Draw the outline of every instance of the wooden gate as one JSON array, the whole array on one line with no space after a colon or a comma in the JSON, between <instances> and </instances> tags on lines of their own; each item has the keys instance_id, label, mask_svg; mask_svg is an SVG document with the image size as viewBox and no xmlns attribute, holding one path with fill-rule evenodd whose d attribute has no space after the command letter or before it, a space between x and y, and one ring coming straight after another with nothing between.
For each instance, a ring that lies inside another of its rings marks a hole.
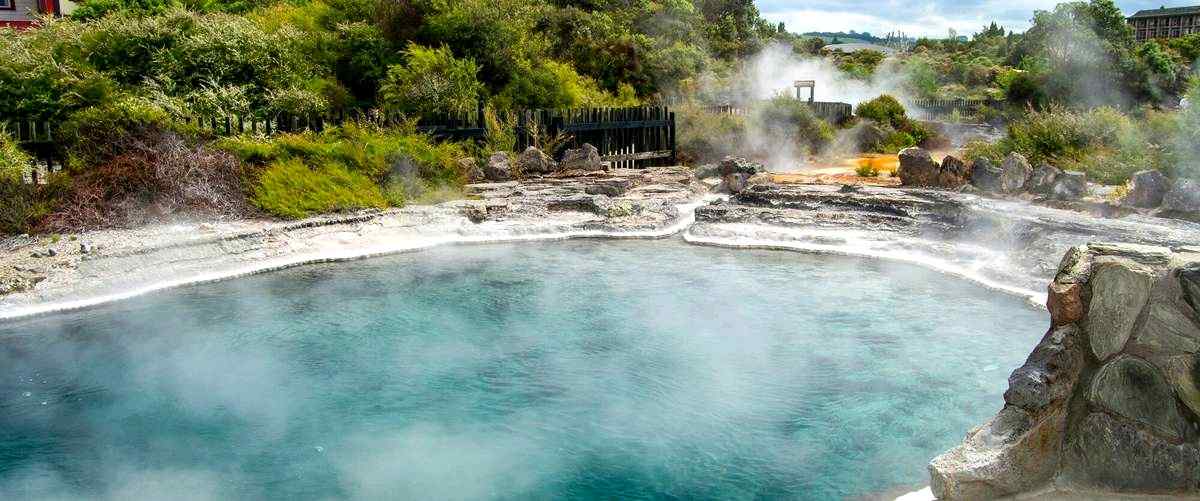
<instances>
[{"instance_id":1,"label":"wooden gate","mask_svg":"<svg viewBox=\"0 0 1200 501\"><path fill-rule=\"evenodd\" d=\"M676 164L676 115L666 107L652 106L631 108L596 108L553 110L531 110L520 113L518 117L518 149L523 150L529 146L539 144L562 133L570 137L563 148L577 148L585 143L591 144L598 149L603 161L612 162L615 167L644 167ZM554 157L560 151L546 152Z\"/></svg>"}]
</instances>

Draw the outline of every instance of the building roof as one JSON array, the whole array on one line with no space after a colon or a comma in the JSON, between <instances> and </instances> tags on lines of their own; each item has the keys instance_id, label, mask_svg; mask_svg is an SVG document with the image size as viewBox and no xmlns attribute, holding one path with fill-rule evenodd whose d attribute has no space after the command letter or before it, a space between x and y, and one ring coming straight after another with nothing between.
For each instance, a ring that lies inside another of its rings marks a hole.
<instances>
[{"instance_id":1,"label":"building roof","mask_svg":"<svg viewBox=\"0 0 1200 501\"><path fill-rule=\"evenodd\" d=\"M835 51L840 51L846 53L851 53L866 50L871 50L883 53L887 56L895 55L897 51L893 48L876 44L853 42L855 43L846 43L827 45L822 50Z\"/></svg>"},{"instance_id":2,"label":"building roof","mask_svg":"<svg viewBox=\"0 0 1200 501\"><path fill-rule=\"evenodd\" d=\"M1138 11L1130 18L1142 18L1179 15L1200 14L1200 6L1193 6L1191 7L1183 7L1151 9Z\"/></svg>"}]
</instances>

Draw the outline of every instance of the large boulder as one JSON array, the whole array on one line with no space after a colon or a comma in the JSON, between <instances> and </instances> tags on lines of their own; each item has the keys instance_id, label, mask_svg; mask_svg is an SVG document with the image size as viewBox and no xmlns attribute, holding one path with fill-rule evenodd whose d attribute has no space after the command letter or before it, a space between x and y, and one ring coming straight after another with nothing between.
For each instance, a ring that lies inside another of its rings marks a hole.
<instances>
[{"instance_id":1,"label":"large boulder","mask_svg":"<svg viewBox=\"0 0 1200 501\"><path fill-rule=\"evenodd\" d=\"M589 171L596 171L605 170L605 165L601 160L598 150L593 145L585 143L579 149L569 149L565 151L560 166L561 170L566 171L576 170Z\"/></svg>"},{"instance_id":2,"label":"large boulder","mask_svg":"<svg viewBox=\"0 0 1200 501\"><path fill-rule=\"evenodd\" d=\"M991 162L985 158L979 158L973 161L971 169L971 184L980 190L993 193L1002 191L1002 170Z\"/></svg>"},{"instance_id":3,"label":"large boulder","mask_svg":"<svg viewBox=\"0 0 1200 501\"><path fill-rule=\"evenodd\" d=\"M1064 452L1062 477L1071 483L1089 489L1102 489L1123 492L1165 493L1196 492L1200 484L1200 451L1194 443L1178 444L1155 434L1148 428L1133 422L1101 412L1094 412L1085 417L1071 436Z\"/></svg>"},{"instance_id":4,"label":"large boulder","mask_svg":"<svg viewBox=\"0 0 1200 501\"><path fill-rule=\"evenodd\" d=\"M538 148L531 146L519 155L517 162L517 166L520 173L524 175L528 175L535 174L539 175L551 173L555 171L556 165L552 159Z\"/></svg>"},{"instance_id":5,"label":"large boulder","mask_svg":"<svg viewBox=\"0 0 1200 501\"><path fill-rule=\"evenodd\" d=\"M1131 263L1121 260L1110 260L1096 266L1091 282L1092 296L1085 326L1090 336L1092 349L1098 360L1105 360L1122 350L1132 333L1136 323L1149 299L1151 284L1151 277Z\"/></svg>"},{"instance_id":6,"label":"large boulder","mask_svg":"<svg viewBox=\"0 0 1200 501\"><path fill-rule=\"evenodd\" d=\"M489 159L483 170L485 179L489 181L509 181L512 177L512 168L508 154L503 152L495 152Z\"/></svg>"},{"instance_id":7,"label":"large boulder","mask_svg":"<svg viewBox=\"0 0 1200 501\"><path fill-rule=\"evenodd\" d=\"M456 160L461 173L463 171L469 183L477 183L485 181L486 177L483 170L478 164L477 160L471 157L467 157Z\"/></svg>"},{"instance_id":8,"label":"large boulder","mask_svg":"<svg viewBox=\"0 0 1200 501\"><path fill-rule=\"evenodd\" d=\"M761 172L766 172L762 164L748 160L742 157L727 156L717 165L717 174L720 176L726 176L732 174L744 174L748 176L752 176Z\"/></svg>"},{"instance_id":9,"label":"large boulder","mask_svg":"<svg viewBox=\"0 0 1200 501\"><path fill-rule=\"evenodd\" d=\"M1000 166L1001 174L999 191L1003 193L1018 193L1025 187L1026 183L1032 174L1032 168L1027 160L1023 155L1016 153L1010 153L1004 160Z\"/></svg>"},{"instance_id":10,"label":"large boulder","mask_svg":"<svg viewBox=\"0 0 1200 501\"><path fill-rule=\"evenodd\" d=\"M1180 215L1191 215L1200 217L1200 181L1185 179L1178 179L1171 190L1166 193L1161 207L1163 211Z\"/></svg>"},{"instance_id":11,"label":"large boulder","mask_svg":"<svg viewBox=\"0 0 1200 501\"><path fill-rule=\"evenodd\" d=\"M948 155L943 159L938 176L937 185L944 188L956 189L966 185L970 182L971 175L971 171L968 165L962 160L954 156Z\"/></svg>"},{"instance_id":12,"label":"large boulder","mask_svg":"<svg viewBox=\"0 0 1200 501\"><path fill-rule=\"evenodd\" d=\"M1065 171L1057 175L1053 184L1050 194L1054 199L1063 200L1077 200L1084 197L1087 193L1087 177L1085 173L1076 171Z\"/></svg>"},{"instance_id":13,"label":"large boulder","mask_svg":"<svg viewBox=\"0 0 1200 501\"><path fill-rule=\"evenodd\" d=\"M1150 427L1159 435L1175 440L1183 439L1190 426L1180 413L1174 394L1174 390L1163 375L1151 364L1135 357L1123 355L1103 366L1094 376L1088 396L1089 403L1099 408Z\"/></svg>"},{"instance_id":14,"label":"large boulder","mask_svg":"<svg viewBox=\"0 0 1200 501\"><path fill-rule=\"evenodd\" d=\"M1049 485L1065 491L1115 491L1114 499L1123 494L1166 494L1192 496L1200 494L1200 340L1200 314L1189 300L1200 291L1200 256L1190 246L1177 249L1144 245L1097 243L1073 247L1064 258L1049 292L1049 305L1054 326L1022 366L1011 374L1003 408L995 418L968 434L964 442L930 463L932 493L942 500L990 499L1013 495Z\"/></svg>"},{"instance_id":15,"label":"large boulder","mask_svg":"<svg viewBox=\"0 0 1200 501\"><path fill-rule=\"evenodd\" d=\"M1052 193L1058 176L1062 173L1062 171L1046 163L1041 163L1034 168L1030 177L1025 186L1026 191L1037 194L1048 195Z\"/></svg>"},{"instance_id":16,"label":"large boulder","mask_svg":"<svg viewBox=\"0 0 1200 501\"><path fill-rule=\"evenodd\" d=\"M1156 170L1146 170L1135 173L1131 178L1131 183L1129 192L1122 202L1124 205L1141 208L1157 208L1162 204L1164 198L1171 186L1170 180L1162 173Z\"/></svg>"},{"instance_id":17,"label":"large boulder","mask_svg":"<svg viewBox=\"0 0 1200 501\"><path fill-rule=\"evenodd\" d=\"M970 176L970 170L963 161L953 156L946 156L940 165L933 160L929 152L922 148L915 147L902 150L899 154L899 166L897 173L903 186L933 187L951 189L957 189L968 183Z\"/></svg>"},{"instance_id":18,"label":"large boulder","mask_svg":"<svg viewBox=\"0 0 1200 501\"><path fill-rule=\"evenodd\" d=\"M937 186L940 167L932 158L928 151L919 147L905 148L899 152L899 166L896 172L903 186L918 186L922 187Z\"/></svg>"}]
</instances>

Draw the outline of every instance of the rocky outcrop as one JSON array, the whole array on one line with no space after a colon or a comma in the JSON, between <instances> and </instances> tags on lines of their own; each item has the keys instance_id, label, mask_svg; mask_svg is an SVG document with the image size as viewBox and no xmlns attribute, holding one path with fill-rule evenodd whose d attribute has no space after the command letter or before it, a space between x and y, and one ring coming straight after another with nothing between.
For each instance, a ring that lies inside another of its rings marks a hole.
<instances>
[{"instance_id":1,"label":"rocky outcrop","mask_svg":"<svg viewBox=\"0 0 1200 501\"><path fill-rule=\"evenodd\" d=\"M971 182L974 186L986 192L1005 194L1012 194L1020 192L1025 186L1032 174L1032 169L1025 157L1017 153L1010 153L998 167L985 159L977 159L973 165Z\"/></svg>"},{"instance_id":2,"label":"rocky outcrop","mask_svg":"<svg viewBox=\"0 0 1200 501\"><path fill-rule=\"evenodd\" d=\"M1189 218L1200 219L1200 181L1185 179L1178 179L1170 190L1164 196L1161 208L1163 212L1173 215Z\"/></svg>"},{"instance_id":3,"label":"rocky outcrop","mask_svg":"<svg viewBox=\"0 0 1200 501\"><path fill-rule=\"evenodd\" d=\"M495 152L488 160L487 164L483 169L484 178L489 181L507 181L512 178L512 168L508 154L503 152Z\"/></svg>"},{"instance_id":4,"label":"rocky outcrop","mask_svg":"<svg viewBox=\"0 0 1200 501\"><path fill-rule=\"evenodd\" d=\"M1171 185L1169 179L1162 173L1156 170L1146 170L1135 173L1131 178L1130 191L1121 203L1125 205L1140 208L1156 208L1160 206Z\"/></svg>"},{"instance_id":5,"label":"rocky outcrop","mask_svg":"<svg viewBox=\"0 0 1200 501\"><path fill-rule=\"evenodd\" d=\"M1200 291L1200 252L1194 248L1172 249L1137 245L1095 244L1071 248L1050 287L1048 303L1053 325L1023 366L1011 373L1004 407L994 419L969 433L962 444L930 462L933 493L940 499L984 499L1012 495L1053 483L1057 488L1153 494L1200 494L1200 370L1200 312L1194 299Z\"/></svg>"},{"instance_id":6,"label":"rocky outcrop","mask_svg":"<svg viewBox=\"0 0 1200 501\"><path fill-rule=\"evenodd\" d=\"M943 188L947 189L956 189L963 186L969 182L970 172L965 163L956 157L950 156L945 157L940 165L933 160L929 152L922 148L914 147L902 150L899 154L899 167L896 173L904 186Z\"/></svg>"},{"instance_id":7,"label":"rocky outcrop","mask_svg":"<svg viewBox=\"0 0 1200 501\"><path fill-rule=\"evenodd\" d=\"M560 167L564 171L599 171L605 169L598 151L593 145L585 143L579 149L569 149L564 152Z\"/></svg>"},{"instance_id":8,"label":"rocky outcrop","mask_svg":"<svg viewBox=\"0 0 1200 501\"><path fill-rule=\"evenodd\" d=\"M484 181L486 178L482 168L480 168L475 158L468 157L459 159L456 161L461 172L463 172L470 183L475 183Z\"/></svg>"},{"instance_id":9,"label":"rocky outcrop","mask_svg":"<svg viewBox=\"0 0 1200 501\"><path fill-rule=\"evenodd\" d=\"M1076 171L1064 171L1057 175L1052 186L1050 194L1052 198L1059 200L1077 200L1084 197L1087 193L1087 177L1085 173Z\"/></svg>"},{"instance_id":10,"label":"rocky outcrop","mask_svg":"<svg viewBox=\"0 0 1200 501\"><path fill-rule=\"evenodd\" d=\"M1031 193L1047 195L1052 193L1058 177L1063 171L1045 163L1041 163L1034 168L1030 177L1025 186L1025 190Z\"/></svg>"},{"instance_id":11,"label":"rocky outcrop","mask_svg":"<svg viewBox=\"0 0 1200 501\"><path fill-rule=\"evenodd\" d=\"M905 148L899 152L899 166L897 170L897 175L901 180L902 186L916 186L921 187L936 186L940 166L932 159L931 155L927 150L917 147Z\"/></svg>"},{"instance_id":12,"label":"rocky outcrop","mask_svg":"<svg viewBox=\"0 0 1200 501\"><path fill-rule=\"evenodd\" d=\"M557 166L552 159L538 148L530 146L518 156L517 165L519 172L523 175L542 175L551 173L555 171Z\"/></svg>"},{"instance_id":13,"label":"rocky outcrop","mask_svg":"<svg viewBox=\"0 0 1200 501\"><path fill-rule=\"evenodd\" d=\"M732 194L736 194L741 192L746 189L749 183L749 179L756 174L765 170L762 165L745 159L740 157L726 157L718 166L718 173L721 179L721 182L717 189L718 192Z\"/></svg>"}]
</instances>

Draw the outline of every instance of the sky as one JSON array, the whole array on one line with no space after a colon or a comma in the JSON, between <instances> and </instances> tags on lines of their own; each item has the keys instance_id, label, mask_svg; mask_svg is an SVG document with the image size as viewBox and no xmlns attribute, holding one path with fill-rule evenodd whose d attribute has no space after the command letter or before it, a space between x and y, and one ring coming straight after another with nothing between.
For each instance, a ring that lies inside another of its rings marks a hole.
<instances>
[{"instance_id":1,"label":"sky","mask_svg":"<svg viewBox=\"0 0 1200 501\"><path fill-rule=\"evenodd\" d=\"M799 33L816 31L833 32L854 30L880 36L893 31L902 31L912 36L945 37L952 28L960 35L970 35L994 20L1009 29L1023 31L1028 28L1034 11L1052 9L1058 0L924 0L910 1L888 0L756 0L756 4L765 18L775 22L784 22L789 31ZM1117 5L1128 15L1143 9L1200 5L1200 0L1116 0Z\"/></svg>"}]
</instances>

